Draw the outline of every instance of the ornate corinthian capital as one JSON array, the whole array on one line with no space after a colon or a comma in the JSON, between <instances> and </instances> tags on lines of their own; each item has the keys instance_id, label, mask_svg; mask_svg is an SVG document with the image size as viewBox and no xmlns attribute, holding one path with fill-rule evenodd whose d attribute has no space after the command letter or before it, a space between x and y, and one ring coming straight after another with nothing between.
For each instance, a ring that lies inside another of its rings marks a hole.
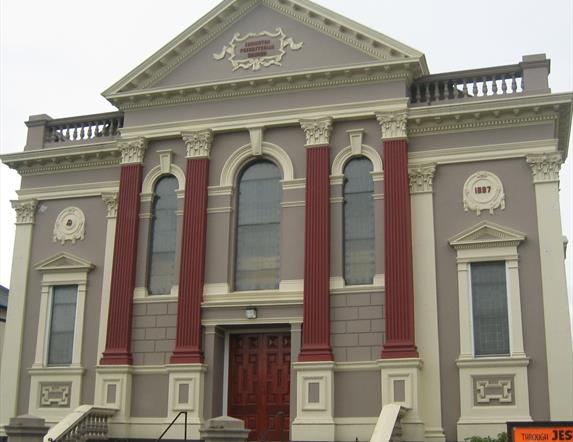
<instances>
[{"instance_id":1,"label":"ornate corinthian capital","mask_svg":"<svg viewBox=\"0 0 573 442\"><path fill-rule=\"evenodd\" d=\"M409 167L409 179L410 191L412 194L421 193L431 193L433 190L433 178L436 170L436 166L433 162L432 164L428 164L412 166Z\"/></svg>"},{"instance_id":2,"label":"ornate corinthian capital","mask_svg":"<svg viewBox=\"0 0 573 442\"><path fill-rule=\"evenodd\" d=\"M182 133L182 137L187 149L187 158L209 158L213 139L213 132L210 130L204 130L200 131L186 132Z\"/></svg>"},{"instance_id":3,"label":"ornate corinthian capital","mask_svg":"<svg viewBox=\"0 0 573 442\"><path fill-rule=\"evenodd\" d=\"M102 193L102 199L106 206L107 218L113 218L117 217L118 197L117 193Z\"/></svg>"},{"instance_id":4,"label":"ornate corinthian capital","mask_svg":"<svg viewBox=\"0 0 573 442\"><path fill-rule=\"evenodd\" d=\"M559 151L554 153L540 154L532 154L527 156L527 163L531 166L533 177L533 182L535 183L554 182L559 181L559 172L562 162L562 155Z\"/></svg>"},{"instance_id":5,"label":"ornate corinthian capital","mask_svg":"<svg viewBox=\"0 0 573 442\"><path fill-rule=\"evenodd\" d=\"M407 115L406 111L397 111L395 112L385 112L377 113L376 116L381 128L382 140L387 140L403 138L407 138Z\"/></svg>"},{"instance_id":6,"label":"ornate corinthian capital","mask_svg":"<svg viewBox=\"0 0 573 442\"><path fill-rule=\"evenodd\" d=\"M35 199L31 199L29 200L15 200L11 201L12 206L16 213L16 224L35 224L35 217L36 209L38 201Z\"/></svg>"},{"instance_id":7,"label":"ornate corinthian capital","mask_svg":"<svg viewBox=\"0 0 573 442\"><path fill-rule=\"evenodd\" d=\"M332 132L332 118L328 117L323 119L313 120L302 120L300 123L302 128L305 132L307 142L306 143L306 147L321 146L329 145L331 130Z\"/></svg>"},{"instance_id":8,"label":"ornate corinthian capital","mask_svg":"<svg viewBox=\"0 0 573 442\"><path fill-rule=\"evenodd\" d=\"M122 157L121 164L133 164L142 163L144 158L145 153L147 146L147 140L141 137L140 138L121 140L118 143L118 147L121 153Z\"/></svg>"}]
</instances>

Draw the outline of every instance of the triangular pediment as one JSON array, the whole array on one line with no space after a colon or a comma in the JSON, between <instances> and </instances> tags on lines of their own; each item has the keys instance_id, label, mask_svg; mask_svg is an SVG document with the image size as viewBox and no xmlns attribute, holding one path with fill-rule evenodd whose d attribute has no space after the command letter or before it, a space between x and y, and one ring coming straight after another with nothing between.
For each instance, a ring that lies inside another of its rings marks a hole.
<instances>
[{"instance_id":1,"label":"triangular pediment","mask_svg":"<svg viewBox=\"0 0 573 442\"><path fill-rule=\"evenodd\" d=\"M474 248L501 247L506 246L518 246L520 242L525 241L526 235L519 231L506 227L487 221L483 221L455 235L449 239L449 244L457 250L461 249Z\"/></svg>"},{"instance_id":2,"label":"triangular pediment","mask_svg":"<svg viewBox=\"0 0 573 442\"><path fill-rule=\"evenodd\" d=\"M62 252L45 259L36 264L35 269L41 272L58 272L74 270L77 271L83 271L87 272L91 270L95 267L91 262L67 252Z\"/></svg>"},{"instance_id":3,"label":"triangular pediment","mask_svg":"<svg viewBox=\"0 0 573 442\"><path fill-rule=\"evenodd\" d=\"M352 21L307 0L225 0L204 17L183 32L103 93L110 101L150 91L160 91L164 93L179 88L199 85L231 83L252 79L292 75L298 73L357 67L368 70L369 66L406 64L413 74L428 73L423 54L386 36ZM254 59L262 60L264 64L250 63Z\"/></svg>"}]
</instances>

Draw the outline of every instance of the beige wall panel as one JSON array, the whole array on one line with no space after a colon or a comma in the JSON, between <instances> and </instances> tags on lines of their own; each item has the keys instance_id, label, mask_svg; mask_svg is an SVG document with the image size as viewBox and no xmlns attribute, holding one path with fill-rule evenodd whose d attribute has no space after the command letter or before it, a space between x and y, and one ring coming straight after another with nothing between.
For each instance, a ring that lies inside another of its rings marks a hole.
<instances>
[{"instance_id":1,"label":"beige wall panel","mask_svg":"<svg viewBox=\"0 0 573 442\"><path fill-rule=\"evenodd\" d=\"M282 209L281 228L281 267L280 272L281 280L302 280L304 277L304 269L305 211L305 207L291 207Z\"/></svg>"},{"instance_id":2,"label":"beige wall panel","mask_svg":"<svg viewBox=\"0 0 573 442\"><path fill-rule=\"evenodd\" d=\"M236 80L264 75L281 74L292 72L335 66L345 66L376 61L375 59L330 37L267 7L260 5L254 9L223 32L220 37L216 39L195 55L190 58L165 78L159 81L155 86L160 87L167 87L172 85L193 84L224 80ZM295 43L304 42L303 48L296 51L288 50L282 61L282 66L270 66L256 73L251 70L239 69L234 72L232 64L227 59L218 61L213 58L213 54L221 52L223 46L228 45L236 31L243 36L248 33L265 31L274 32L277 27L281 27L288 37L292 37Z\"/></svg>"},{"instance_id":3,"label":"beige wall panel","mask_svg":"<svg viewBox=\"0 0 573 442\"><path fill-rule=\"evenodd\" d=\"M245 127L244 131L237 132L216 134L214 138L211 152L209 174L209 186L219 186L220 182L221 174L224 165L226 161L232 153L241 147L250 143L249 131Z\"/></svg>"},{"instance_id":4,"label":"beige wall panel","mask_svg":"<svg viewBox=\"0 0 573 442\"><path fill-rule=\"evenodd\" d=\"M28 176L23 176L21 182L21 189L43 187L67 185L93 183L115 181L119 181L120 177L120 167L118 166L94 169L78 169L77 171L55 172L51 172L47 174Z\"/></svg>"},{"instance_id":5,"label":"beige wall panel","mask_svg":"<svg viewBox=\"0 0 573 442\"><path fill-rule=\"evenodd\" d=\"M28 301L26 306L25 321L27 325L24 330L21 376L22 381L19 387L20 400L18 410L19 414L27 414L30 383L30 378L27 372L34 360L38 329L39 325L45 328L45 324L38 325L42 275L33 268L36 263L61 252L68 252L92 262L96 267L89 273L88 280L83 333L82 364L86 371L83 377L81 403L94 403L94 383L95 375L94 368L98 361L97 346L104 260L106 229L107 224L105 204L100 197L61 200L39 201L31 251L32 260L28 285ZM86 230L85 239L78 241L74 244L68 241L63 245L58 242L53 242L54 223L60 211L71 206L79 207L84 213L86 218Z\"/></svg>"},{"instance_id":6,"label":"beige wall panel","mask_svg":"<svg viewBox=\"0 0 573 442\"><path fill-rule=\"evenodd\" d=\"M408 141L409 151L416 152L457 147L510 143L523 141L544 140L553 139L555 135L552 123L527 126L473 131L464 131L464 132L411 137Z\"/></svg>"},{"instance_id":7,"label":"beige wall panel","mask_svg":"<svg viewBox=\"0 0 573 442\"><path fill-rule=\"evenodd\" d=\"M358 120L348 121L337 121L333 126L330 143L331 147L331 162L341 150L350 145L349 135L347 133L348 130L364 129L363 144L370 146L376 150L382 155L382 150L381 133L380 126L375 118Z\"/></svg>"},{"instance_id":8,"label":"beige wall panel","mask_svg":"<svg viewBox=\"0 0 573 442\"><path fill-rule=\"evenodd\" d=\"M392 81L382 83L300 91L287 94L279 94L254 97L248 97L210 102L195 103L150 109L127 111L125 116L124 128L157 123L168 123L179 121L215 118L243 114L272 112L277 110L292 109L347 103L367 102L386 99L403 98L405 87L403 81Z\"/></svg>"},{"instance_id":9,"label":"beige wall panel","mask_svg":"<svg viewBox=\"0 0 573 442\"><path fill-rule=\"evenodd\" d=\"M367 371L335 372L334 379L334 389L336 399L334 405L334 417L378 417L381 410L381 379L379 371Z\"/></svg>"},{"instance_id":10,"label":"beige wall panel","mask_svg":"<svg viewBox=\"0 0 573 442\"><path fill-rule=\"evenodd\" d=\"M232 213L213 213L208 215L207 222L207 231L205 267L205 283L229 283L231 276L228 270L232 267L231 245L231 227L233 226L234 218Z\"/></svg>"},{"instance_id":11,"label":"beige wall panel","mask_svg":"<svg viewBox=\"0 0 573 442\"><path fill-rule=\"evenodd\" d=\"M442 409L444 426L447 439L452 441L456 436L456 422L459 417L459 384L450 380L459 378L455 362L459 352L458 300L456 253L448 244L448 238L485 219L526 233L527 239L519 248L519 271L521 292L523 329L525 352L532 361L528 368L530 395L531 415L534 420L549 420L548 410L547 371L545 351L545 339L542 309L538 236L537 229L535 199L530 169L523 158L439 166L434 181L434 201L439 327L441 366ZM472 174L480 169L495 173L502 181L506 196L506 210L496 209L494 215L484 212L478 217L475 212L464 212L462 200L462 191L465 180Z\"/></svg>"},{"instance_id":12,"label":"beige wall panel","mask_svg":"<svg viewBox=\"0 0 573 442\"><path fill-rule=\"evenodd\" d=\"M167 374L142 374L140 375L133 375L132 380L132 389L131 412L132 417L167 417L169 377Z\"/></svg>"},{"instance_id":13,"label":"beige wall panel","mask_svg":"<svg viewBox=\"0 0 573 442\"><path fill-rule=\"evenodd\" d=\"M285 127L269 128L264 131L263 140L277 145L284 149L288 154L293 164L295 178L302 178L306 177L306 150L304 146L306 142L305 134L300 126L291 126L289 127Z\"/></svg>"}]
</instances>

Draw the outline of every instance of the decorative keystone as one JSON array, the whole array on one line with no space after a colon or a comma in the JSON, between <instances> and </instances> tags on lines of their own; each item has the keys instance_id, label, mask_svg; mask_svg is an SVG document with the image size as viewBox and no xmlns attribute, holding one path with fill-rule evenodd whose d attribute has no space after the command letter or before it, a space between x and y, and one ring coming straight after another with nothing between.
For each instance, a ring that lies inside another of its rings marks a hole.
<instances>
[{"instance_id":1,"label":"decorative keystone","mask_svg":"<svg viewBox=\"0 0 573 442\"><path fill-rule=\"evenodd\" d=\"M399 139L407 137L407 113L403 110L398 112L391 112L377 113L376 117L380 125L382 134L381 139L386 140Z\"/></svg>"},{"instance_id":2,"label":"decorative keystone","mask_svg":"<svg viewBox=\"0 0 573 442\"><path fill-rule=\"evenodd\" d=\"M559 180L559 173L562 162L562 155L558 151L553 153L541 154L534 154L528 155L526 160L532 169L533 179L533 183L558 182Z\"/></svg>"},{"instance_id":3,"label":"decorative keystone","mask_svg":"<svg viewBox=\"0 0 573 442\"><path fill-rule=\"evenodd\" d=\"M433 190L433 179L436 169L436 163L422 165L412 166L409 169L409 178L410 192L411 194L426 193L431 193Z\"/></svg>"},{"instance_id":4,"label":"decorative keystone","mask_svg":"<svg viewBox=\"0 0 573 442\"><path fill-rule=\"evenodd\" d=\"M187 149L187 158L209 158L213 139L213 132L210 130L205 130L201 131L195 131L182 133L182 137Z\"/></svg>"},{"instance_id":5,"label":"decorative keystone","mask_svg":"<svg viewBox=\"0 0 573 442\"><path fill-rule=\"evenodd\" d=\"M142 163L144 158L145 152L147 148L147 140L141 137L129 140L123 140L118 142L118 149L120 150L122 158L121 164L138 164Z\"/></svg>"},{"instance_id":6,"label":"decorative keystone","mask_svg":"<svg viewBox=\"0 0 573 442\"><path fill-rule=\"evenodd\" d=\"M306 143L306 147L323 146L328 146L332 129L333 120L329 116L328 118L313 120L304 120L300 121L301 126L305 133L307 142Z\"/></svg>"},{"instance_id":7,"label":"decorative keystone","mask_svg":"<svg viewBox=\"0 0 573 442\"><path fill-rule=\"evenodd\" d=\"M16 213L16 224L35 224L35 217L36 209L38 202L36 199L31 199L29 200L15 200L11 201L12 206Z\"/></svg>"},{"instance_id":8,"label":"decorative keystone","mask_svg":"<svg viewBox=\"0 0 573 442\"><path fill-rule=\"evenodd\" d=\"M106 206L107 218L117 218L118 197L117 193L103 193L101 196L103 201Z\"/></svg>"}]
</instances>

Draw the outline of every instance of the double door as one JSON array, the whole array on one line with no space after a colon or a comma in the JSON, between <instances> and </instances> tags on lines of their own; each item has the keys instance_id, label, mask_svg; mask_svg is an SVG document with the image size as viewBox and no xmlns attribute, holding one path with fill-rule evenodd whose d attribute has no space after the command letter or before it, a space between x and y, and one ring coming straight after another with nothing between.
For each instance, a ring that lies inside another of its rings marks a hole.
<instances>
[{"instance_id":1,"label":"double door","mask_svg":"<svg viewBox=\"0 0 573 442\"><path fill-rule=\"evenodd\" d=\"M228 414L245 421L245 427L252 430L249 436L249 441L259 440L274 441L287 441L289 436L290 378L290 333L258 333L256 334L231 334L230 340Z\"/></svg>"}]
</instances>

